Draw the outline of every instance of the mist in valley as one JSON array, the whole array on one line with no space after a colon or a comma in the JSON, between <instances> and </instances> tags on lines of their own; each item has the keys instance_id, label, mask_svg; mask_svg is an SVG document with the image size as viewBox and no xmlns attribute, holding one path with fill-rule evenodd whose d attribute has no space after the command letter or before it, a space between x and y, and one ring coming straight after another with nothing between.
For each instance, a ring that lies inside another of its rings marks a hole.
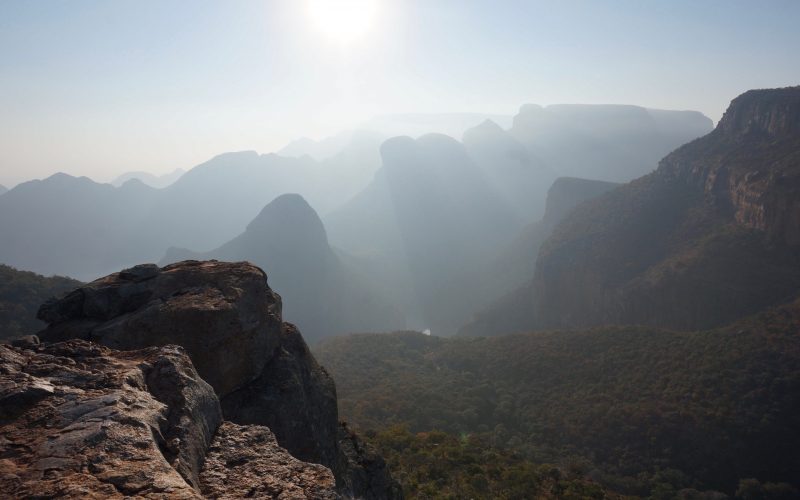
<instances>
[{"instance_id":1,"label":"mist in valley","mask_svg":"<svg viewBox=\"0 0 800 500\"><path fill-rule=\"evenodd\" d=\"M33 449L31 442L52 431L36 428L43 415L59 415L65 428L85 418L61 395L103 391L109 402L126 390L151 403L97 418L137 433L134 421L160 422L137 449L160 465L144 471L85 436L74 464L60 464L53 476L103 496L111 480L123 494L217 495L275 497L291 491L303 498L575 498L786 499L800 496L800 339L800 72L792 62L800 45L797 5L780 1L761 8L741 2L592 3L313 0L263 2L132 4L83 1L52 5L10 2L0 7L0 218L0 436L1 463L12 497L70 497L30 465L73 448ZM108 479L98 456L122 461L122 479ZM54 368L52 358L75 368L69 377ZM118 383L119 370L140 370Z\"/></svg>"}]
</instances>

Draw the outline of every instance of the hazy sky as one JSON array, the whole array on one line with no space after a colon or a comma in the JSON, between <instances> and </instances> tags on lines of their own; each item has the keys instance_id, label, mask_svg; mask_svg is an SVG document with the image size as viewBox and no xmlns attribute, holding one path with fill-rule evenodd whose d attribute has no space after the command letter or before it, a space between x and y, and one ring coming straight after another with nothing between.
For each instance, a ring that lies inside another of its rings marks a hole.
<instances>
[{"instance_id":1,"label":"hazy sky","mask_svg":"<svg viewBox=\"0 0 800 500\"><path fill-rule=\"evenodd\" d=\"M190 167L220 152L248 149L269 152L300 136L324 137L380 113L463 111L514 113L522 103L627 103L669 109L697 109L717 121L731 99L746 89L800 84L800 2L707 0L631 1L373 0L345 0L342 9L330 11L325 0L236 1L160 0L110 1L0 0L0 183L7 185L64 171L105 181L128 169L161 172Z\"/></svg>"}]
</instances>

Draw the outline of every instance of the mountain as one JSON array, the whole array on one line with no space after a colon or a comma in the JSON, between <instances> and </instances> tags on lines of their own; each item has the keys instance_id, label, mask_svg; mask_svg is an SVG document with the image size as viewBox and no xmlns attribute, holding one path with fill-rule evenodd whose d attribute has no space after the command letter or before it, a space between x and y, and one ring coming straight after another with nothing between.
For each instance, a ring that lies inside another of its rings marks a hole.
<instances>
[{"instance_id":1,"label":"mountain","mask_svg":"<svg viewBox=\"0 0 800 500\"><path fill-rule=\"evenodd\" d=\"M440 332L453 332L484 298L478 289L465 296L463 292L476 282L487 262L494 253L497 242L508 241L522 226L513 209L492 186L483 170L471 159L463 145L450 137L439 134L429 134L416 139L397 137L385 141L381 147L382 165L371 184L344 206L325 219L333 245L355 255L375 260L375 281L396 283L394 300L403 306L413 324Z\"/></svg>"},{"instance_id":2,"label":"mountain","mask_svg":"<svg viewBox=\"0 0 800 500\"><path fill-rule=\"evenodd\" d=\"M0 195L1 195L8 191L8 190L5 186L1 185L0 186Z\"/></svg>"},{"instance_id":3,"label":"mountain","mask_svg":"<svg viewBox=\"0 0 800 500\"><path fill-rule=\"evenodd\" d=\"M185 170L178 168L169 173L158 176L144 171L127 172L114 179L111 183L114 187L119 187L129 180L136 179L149 186L158 189L163 188L173 183L185 173Z\"/></svg>"},{"instance_id":4,"label":"mountain","mask_svg":"<svg viewBox=\"0 0 800 500\"><path fill-rule=\"evenodd\" d=\"M735 99L713 132L674 151L662 160L657 171L580 207L561 224L541 250L527 300L536 327L575 326L615 323L637 323L681 329L704 328L723 324L791 297L800 287L800 136L800 86L786 89L751 91Z\"/></svg>"},{"instance_id":5,"label":"mountain","mask_svg":"<svg viewBox=\"0 0 800 500\"><path fill-rule=\"evenodd\" d=\"M137 262L157 260L171 246L202 249L215 248L239 234L269 201L286 192L300 192L326 211L340 204L365 187L379 165L378 138L371 134L354 134L346 148L335 156L319 162L308 157L292 158L246 152L223 154L193 168L164 189L155 189L134 178L118 187L97 183L85 177L77 178L61 173L45 179L22 183L3 196L0 205L0 232L6 236L0 242L0 262L44 274L66 274L87 280Z\"/></svg>"},{"instance_id":6,"label":"mountain","mask_svg":"<svg viewBox=\"0 0 800 500\"><path fill-rule=\"evenodd\" d=\"M29 270L45 275L66 274L83 280L95 278L98 273L111 271L121 262L134 262L143 256L157 256L166 246L152 238L152 233L144 223L159 192L137 180L132 180L118 188L105 184L99 184L85 177L76 178L60 172L46 179L21 183L0 198L0 234L5 235L0 241L0 261L17 268Z\"/></svg>"},{"instance_id":7,"label":"mountain","mask_svg":"<svg viewBox=\"0 0 800 500\"><path fill-rule=\"evenodd\" d=\"M487 120L491 120L504 128L511 126L512 116L508 115L464 112L454 112L452 113L396 113L376 116L360 125L361 128L379 133L386 137L407 136L418 138L424 135L436 133L456 137L460 137L469 129Z\"/></svg>"},{"instance_id":8,"label":"mountain","mask_svg":"<svg viewBox=\"0 0 800 500\"><path fill-rule=\"evenodd\" d=\"M482 287L492 291L494 299L488 307L478 312L472 320L460 329L458 333L462 335L489 335L507 333L506 329L515 327L513 321L520 315L514 308L519 307L524 311L528 310L526 305L516 303L519 288L524 287L534 276L538 252L542 245L552 233L556 226L579 205L616 188L619 184L602 181L562 177L557 179L548 191L545 212L542 219L523 228L516 238L500 253L482 279ZM496 315L497 310L503 311Z\"/></svg>"},{"instance_id":9,"label":"mountain","mask_svg":"<svg viewBox=\"0 0 800 500\"><path fill-rule=\"evenodd\" d=\"M405 325L401 314L375 287L339 258L329 246L325 229L317 214L299 194L286 194L277 198L265 206L257 217L251 221L243 233L216 249L208 252L194 252L172 247L161 262L166 264L188 259L206 260L215 259L226 261L250 261L265 269L275 290L284 298L284 316L299 326L310 340L342 333L364 331Z\"/></svg>"},{"instance_id":10,"label":"mountain","mask_svg":"<svg viewBox=\"0 0 800 500\"><path fill-rule=\"evenodd\" d=\"M269 474L288 466L281 478L303 482L302 466L293 467L286 451L298 460L324 465L316 471L321 478L332 470L338 492L346 498L397 498L401 496L382 459L338 419L336 388L330 375L317 363L296 327L283 321L280 296L270 289L265 272L249 263L183 262L160 268L153 264L137 265L94 281L42 306L37 315L49 325L38 334L46 348L33 345L8 357L12 370L0 370L3 403L0 424L10 446L25 452L14 456L9 468L36 477L30 455L65 457L58 461L60 474L87 482L93 476L101 483L132 484L130 488L165 488L148 480L155 467L178 473L196 490L215 499L225 487L226 469L239 484L250 482L249 494L225 492L222 496L281 497L269 487ZM92 448L100 443L109 444L99 449L117 458L80 466L98 455ZM51 432L56 435L46 446L25 446ZM30 366L24 360L35 352L50 354ZM203 493L204 477L216 483L215 494ZM201 469L205 455L211 455L214 470ZM44 430L42 422L63 427L63 432ZM9 433L4 426L11 423L28 431ZM283 458L268 468L272 456ZM288 498L304 498L296 491ZM25 390L14 392L15 384ZM88 449L87 457L77 453Z\"/></svg>"},{"instance_id":11,"label":"mountain","mask_svg":"<svg viewBox=\"0 0 800 500\"><path fill-rule=\"evenodd\" d=\"M292 157L301 157L307 155L318 161L322 161L334 157L350 148L356 147L361 149L370 148L376 156L381 142L386 138L382 134L367 130L354 130L340 133L317 141L306 137L295 140L276 152L279 156Z\"/></svg>"},{"instance_id":12,"label":"mountain","mask_svg":"<svg viewBox=\"0 0 800 500\"><path fill-rule=\"evenodd\" d=\"M485 172L494 189L512 206L520 220L531 220L540 215L547 190L556 178L555 172L531 152L507 131L489 119L479 125L465 131L462 141L469 155Z\"/></svg>"},{"instance_id":13,"label":"mountain","mask_svg":"<svg viewBox=\"0 0 800 500\"><path fill-rule=\"evenodd\" d=\"M70 278L57 276L46 277L30 272L17 270L9 266L0 264L0 340L35 333L45 325L35 317L40 305L50 298L60 296L80 285L79 281Z\"/></svg>"},{"instance_id":14,"label":"mountain","mask_svg":"<svg viewBox=\"0 0 800 500\"><path fill-rule=\"evenodd\" d=\"M714 122L697 111L681 111L653 110L631 105L597 105L563 104L544 107L532 104L523 105L514 119L510 134L560 176L578 177L616 182L626 182L651 172L662 157L677 147L711 131Z\"/></svg>"},{"instance_id":15,"label":"mountain","mask_svg":"<svg viewBox=\"0 0 800 500\"><path fill-rule=\"evenodd\" d=\"M770 486L786 496L758 498L796 498L800 484L800 421L795 417L800 409L800 299L724 327L705 331L681 332L645 326L612 326L572 331L551 331L483 338L440 338L412 332L352 335L328 339L314 347L316 357L336 379L341 414L358 429L379 431L402 423L413 433L443 431L463 439L482 439L494 446L513 451L537 463L550 463L621 493L653 498L722 498L718 496L679 496L682 489L717 490L732 496L740 481L754 478L763 483L792 483ZM471 464L463 464L461 470L470 471Z\"/></svg>"}]
</instances>

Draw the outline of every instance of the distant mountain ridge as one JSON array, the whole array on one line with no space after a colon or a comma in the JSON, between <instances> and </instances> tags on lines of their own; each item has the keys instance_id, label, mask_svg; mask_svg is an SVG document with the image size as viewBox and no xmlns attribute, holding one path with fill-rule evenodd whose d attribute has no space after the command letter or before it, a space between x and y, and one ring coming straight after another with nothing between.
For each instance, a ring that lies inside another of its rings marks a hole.
<instances>
[{"instance_id":1,"label":"distant mountain ridge","mask_svg":"<svg viewBox=\"0 0 800 500\"><path fill-rule=\"evenodd\" d=\"M161 175L157 175L147 172L142 171L128 172L122 174L114 179L111 184L117 187L132 179L136 179L149 186L158 189L166 187L178 180L186 171L180 168L178 168L169 173Z\"/></svg>"},{"instance_id":2,"label":"distant mountain ridge","mask_svg":"<svg viewBox=\"0 0 800 500\"><path fill-rule=\"evenodd\" d=\"M638 107L543 107L553 145L545 147L537 137L544 134L519 115L513 128L511 117L477 114L413 115L392 116L387 122L426 127L449 124L463 134L462 142L442 134L424 134L416 138L395 136L383 142L380 134L355 132L333 146L339 152L316 161L309 153L320 144L299 144L296 158L246 151L222 154L192 169L168 186L157 190L134 178L117 187L62 175L20 185L0 198L1 262L46 274L69 274L85 281L139 262L156 262L170 246L201 252L220 248L240 235L270 201L285 193L299 193L322 216L334 256L369 283L379 285L389 302L406 314L406 325L442 334L454 333L475 314L506 292L504 283L518 284L518 278L489 285L486 277L495 271L494 264L528 226L544 216L546 192L578 150L592 162L581 167L588 178L618 161L619 151L636 150L639 142L651 148L673 148L690 135L697 117L690 113L669 114L668 121ZM508 276L527 276L529 264L520 258L504 270ZM624 119L627 124L610 125L609 119ZM589 136L594 149L582 147ZM395 328L393 322L380 329ZM581 129L572 123L587 123Z\"/></svg>"},{"instance_id":3,"label":"distant mountain ridge","mask_svg":"<svg viewBox=\"0 0 800 500\"><path fill-rule=\"evenodd\" d=\"M654 110L632 105L600 105L566 104L545 106L526 104L515 117L510 133L561 176L596 179L614 182L626 182L648 173L655 169L660 159L675 148L712 130L713 122L699 112L689 111Z\"/></svg>"}]
</instances>

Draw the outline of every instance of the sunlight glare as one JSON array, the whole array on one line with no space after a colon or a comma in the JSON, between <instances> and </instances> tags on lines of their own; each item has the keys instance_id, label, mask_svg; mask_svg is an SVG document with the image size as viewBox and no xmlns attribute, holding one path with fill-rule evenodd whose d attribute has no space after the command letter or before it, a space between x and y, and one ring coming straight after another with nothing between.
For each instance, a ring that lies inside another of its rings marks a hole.
<instances>
[{"instance_id":1,"label":"sunlight glare","mask_svg":"<svg viewBox=\"0 0 800 500\"><path fill-rule=\"evenodd\" d=\"M332 42L347 45L365 37L372 28L376 17L378 0L308 0L307 9L314 28Z\"/></svg>"}]
</instances>

